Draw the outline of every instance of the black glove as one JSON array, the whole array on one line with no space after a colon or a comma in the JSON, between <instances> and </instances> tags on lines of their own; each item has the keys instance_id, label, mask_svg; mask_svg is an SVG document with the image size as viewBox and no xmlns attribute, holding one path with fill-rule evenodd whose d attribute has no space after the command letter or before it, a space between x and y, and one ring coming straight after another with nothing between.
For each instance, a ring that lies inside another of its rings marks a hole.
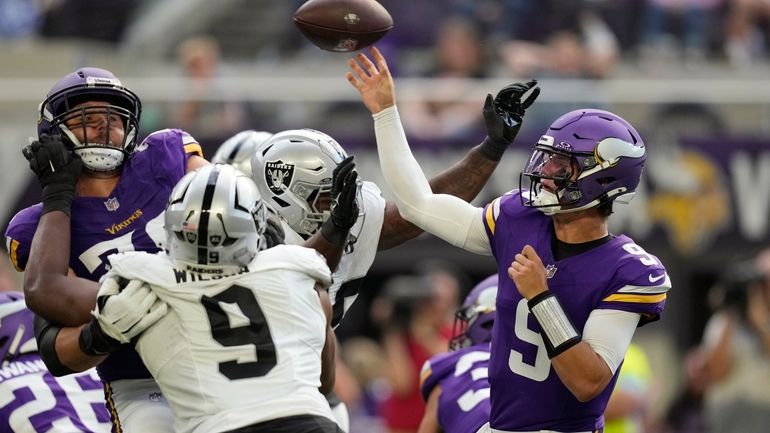
<instances>
[{"instance_id":1,"label":"black glove","mask_svg":"<svg viewBox=\"0 0 770 433\"><path fill-rule=\"evenodd\" d=\"M333 172L333 180L331 192L332 197L331 214L328 220L322 225L321 230L322 234L326 240L335 245L343 246L347 240L348 233L350 229L355 223L358 217L359 211L357 200L357 196L358 186L357 182L358 176L353 160L353 156L350 156L336 166Z\"/></svg>"},{"instance_id":2,"label":"black glove","mask_svg":"<svg viewBox=\"0 0 770 433\"><path fill-rule=\"evenodd\" d=\"M80 350L84 353L91 356L102 356L107 355L115 351L121 346L121 342L105 334L96 318L92 318L91 322L80 330L79 341Z\"/></svg>"},{"instance_id":3,"label":"black glove","mask_svg":"<svg viewBox=\"0 0 770 433\"><path fill-rule=\"evenodd\" d=\"M487 136L480 147L480 151L493 160L500 160L507 147L512 143L519 131L526 109L531 106L540 93L540 87L535 87L538 80L531 80L526 83L515 83L507 86L499 91L493 101L491 94L488 94L482 111L487 131ZM531 94L523 101L521 100L524 94L531 90Z\"/></svg>"},{"instance_id":4,"label":"black glove","mask_svg":"<svg viewBox=\"0 0 770 433\"><path fill-rule=\"evenodd\" d=\"M22 149L23 155L29 162L30 167L37 176L42 189L43 214L52 211L60 210L70 216L70 209L77 180L82 168L82 162L67 149L59 135L40 134L39 140L33 142Z\"/></svg>"},{"instance_id":5,"label":"black glove","mask_svg":"<svg viewBox=\"0 0 770 433\"><path fill-rule=\"evenodd\" d=\"M271 248L277 245L284 244L285 242L285 234L278 218L273 216L269 212L267 220L267 225L264 234L263 234L266 241L266 245L265 249Z\"/></svg>"}]
</instances>

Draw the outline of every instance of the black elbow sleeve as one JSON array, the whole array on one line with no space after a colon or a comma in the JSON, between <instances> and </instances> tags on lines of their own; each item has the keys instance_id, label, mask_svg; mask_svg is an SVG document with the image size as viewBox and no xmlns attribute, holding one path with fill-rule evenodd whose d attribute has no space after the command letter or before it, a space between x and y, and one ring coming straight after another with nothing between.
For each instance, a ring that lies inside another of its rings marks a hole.
<instances>
[{"instance_id":1,"label":"black elbow sleeve","mask_svg":"<svg viewBox=\"0 0 770 433\"><path fill-rule=\"evenodd\" d=\"M62 328L49 322L36 314L34 324L34 328L36 340L38 347L38 351L49 372L55 376L64 376L75 372L61 363L56 350L56 339Z\"/></svg>"}]
</instances>

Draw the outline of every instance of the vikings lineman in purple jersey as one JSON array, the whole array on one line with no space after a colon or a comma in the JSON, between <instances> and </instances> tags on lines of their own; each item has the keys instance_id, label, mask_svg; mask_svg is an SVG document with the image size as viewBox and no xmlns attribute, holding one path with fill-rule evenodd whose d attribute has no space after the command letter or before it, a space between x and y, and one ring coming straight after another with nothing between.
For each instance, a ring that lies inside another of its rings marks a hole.
<instances>
[{"instance_id":1,"label":"vikings lineman in purple jersey","mask_svg":"<svg viewBox=\"0 0 770 433\"><path fill-rule=\"evenodd\" d=\"M34 314L26 307L22 293L16 292L0 292L0 355L2 362L0 366L0 431L12 433L31 433L43 431L54 433L69 433L80 432L105 433L110 430L109 415L105 406L101 382L94 370L57 378L48 372L38 353L33 330Z\"/></svg>"},{"instance_id":2,"label":"vikings lineman in purple jersey","mask_svg":"<svg viewBox=\"0 0 770 433\"><path fill-rule=\"evenodd\" d=\"M426 403L426 411L417 433L436 433L440 431L448 433L474 433L489 420L490 411L488 369L492 328L495 318L495 301L497 293L498 276L495 274L485 279L473 288L456 314L455 325L455 334L450 344L451 352L435 356L426 362L421 373L421 391ZM461 329L457 329L457 323L461 323Z\"/></svg>"},{"instance_id":3,"label":"vikings lineman in purple jersey","mask_svg":"<svg viewBox=\"0 0 770 433\"><path fill-rule=\"evenodd\" d=\"M498 263L499 288L497 299L498 318L494 326L489 371L491 409L490 422L478 432L592 432L603 429L603 413L635 328L660 318L671 283L663 264L626 236L609 234L608 221L614 202L628 202L638 186L646 156L645 144L634 128L622 118L610 112L592 109L575 110L557 118L536 145L517 188L480 209L446 194L434 194L409 148L395 105L394 85L383 56L373 47L374 63L363 53L350 60L348 78L374 116L381 169L405 218L448 242L478 254L493 255ZM513 100L506 107L515 119L524 109Z\"/></svg>"},{"instance_id":4,"label":"vikings lineman in purple jersey","mask_svg":"<svg viewBox=\"0 0 770 433\"><path fill-rule=\"evenodd\" d=\"M137 146L138 125L141 112L140 100L110 72L102 69L86 67L69 74L55 84L40 107L38 138L23 150L42 186L42 203L23 210L12 219L6 233L9 253L15 268L26 271L24 285L27 305L40 317L48 322L35 327L41 356L54 374L60 375L84 370L104 361L99 367L116 429L126 431L171 431L171 415L150 375L133 349L119 344L126 337L120 332L138 324L148 306L157 307L148 291L137 288L116 293L113 299L106 298L101 310L114 312L121 328L103 329L90 318L99 287L96 282L106 271L107 255L130 250L158 252L165 238L162 215L169 194L175 184L187 171L208 163L202 158L199 144L184 131L172 129L154 132ZM106 355L116 350L115 354L104 360Z\"/></svg>"}]
</instances>

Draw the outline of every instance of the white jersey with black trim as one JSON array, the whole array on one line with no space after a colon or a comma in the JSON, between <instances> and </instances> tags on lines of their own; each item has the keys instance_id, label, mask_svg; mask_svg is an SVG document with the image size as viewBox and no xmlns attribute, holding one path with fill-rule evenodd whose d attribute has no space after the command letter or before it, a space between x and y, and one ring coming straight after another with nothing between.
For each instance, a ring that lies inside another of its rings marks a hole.
<instances>
[{"instance_id":1,"label":"white jersey with black trim","mask_svg":"<svg viewBox=\"0 0 770 433\"><path fill-rule=\"evenodd\" d=\"M332 325L336 328L344 315L357 298L362 280L372 265L376 255L381 231L383 226L386 201L382 196L381 191L374 182L364 181L361 188L361 194L359 198L360 210L358 220L351 229L349 242L337 268L332 275L332 284L328 291L333 307L333 314ZM305 241L282 220L282 226L286 236L284 241L288 244L302 245Z\"/></svg>"},{"instance_id":2,"label":"white jersey with black trim","mask_svg":"<svg viewBox=\"0 0 770 433\"><path fill-rule=\"evenodd\" d=\"M202 268L171 261L166 254L127 253L111 256L111 273L129 279L139 279L150 283L153 291L170 306L169 313L139 337L135 347L174 411L176 431L190 433L227 431L278 418L308 414L333 418L325 398L320 394L321 354L325 340L326 321L315 286L316 280L327 286L330 282L330 271L324 260L316 251L299 246L282 245L260 252L246 268Z\"/></svg>"}]
</instances>

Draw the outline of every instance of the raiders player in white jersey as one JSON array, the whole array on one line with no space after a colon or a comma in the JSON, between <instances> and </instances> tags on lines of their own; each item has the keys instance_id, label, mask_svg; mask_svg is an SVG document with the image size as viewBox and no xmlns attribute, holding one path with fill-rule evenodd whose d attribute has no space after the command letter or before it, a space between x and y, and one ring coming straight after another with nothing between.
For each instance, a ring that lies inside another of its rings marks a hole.
<instances>
[{"instance_id":1,"label":"raiders player in white jersey","mask_svg":"<svg viewBox=\"0 0 770 433\"><path fill-rule=\"evenodd\" d=\"M280 432L339 433L324 395L333 387L335 342L331 325L331 306L326 288L331 283L331 272L323 257L313 249L292 245L280 245L264 250L267 209L251 179L231 166L216 164L191 172L181 179L172 192L165 213L168 251L154 255L141 252L122 253L110 257L111 268L99 296L107 296L116 290L119 279L145 281L156 296L168 304L169 313L139 336L135 347L172 408L176 431L193 433L234 431L244 433ZM356 174L350 171L336 197L340 207L355 204Z\"/></svg>"},{"instance_id":2,"label":"raiders player in white jersey","mask_svg":"<svg viewBox=\"0 0 770 433\"><path fill-rule=\"evenodd\" d=\"M310 129L297 129L276 133L258 146L252 156L250 170L262 196L282 218L286 244L301 244L310 236L317 232L330 213L332 174L334 168L352 164L352 159L335 139L322 132ZM358 295L360 284L374 261L376 252L397 246L421 234L422 230L402 218L395 204L384 199L378 186L374 182L363 181L358 199L360 215L356 224L351 228L343 256L337 269L333 269L333 284L328 291L333 305L333 327L337 326ZM457 196L467 201L473 200L486 183L518 129L505 124L500 114L496 112L490 96L483 111L488 134L483 143L471 149L463 159L429 181L433 191Z\"/></svg>"},{"instance_id":3,"label":"raiders player in white jersey","mask_svg":"<svg viewBox=\"0 0 770 433\"><path fill-rule=\"evenodd\" d=\"M335 139L322 132L310 129L299 129L280 132L265 140L263 135L242 132L227 140L220 148L223 154L232 154L234 147L256 149L252 154L250 168L237 163L239 169L250 172L263 197L280 216L286 244L299 244L317 231L330 215L330 194L334 168L342 170L353 161ZM337 268L333 268L333 282L329 292L333 308L332 325L336 328L357 297L362 280L373 263L377 251L392 248L418 236L423 231L402 218L395 204L384 199L378 186L374 182L363 181L358 196L359 216L346 241L345 250ZM489 179L508 145L512 142L520 126L507 123L504 116L497 108L497 102L489 95L482 110L488 135L483 142L469 151L463 159L429 181L433 191L457 196L467 201L473 200ZM345 432L349 431L347 410L334 393L327 396L338 423Z\"/></svg>"}]
</instances>

